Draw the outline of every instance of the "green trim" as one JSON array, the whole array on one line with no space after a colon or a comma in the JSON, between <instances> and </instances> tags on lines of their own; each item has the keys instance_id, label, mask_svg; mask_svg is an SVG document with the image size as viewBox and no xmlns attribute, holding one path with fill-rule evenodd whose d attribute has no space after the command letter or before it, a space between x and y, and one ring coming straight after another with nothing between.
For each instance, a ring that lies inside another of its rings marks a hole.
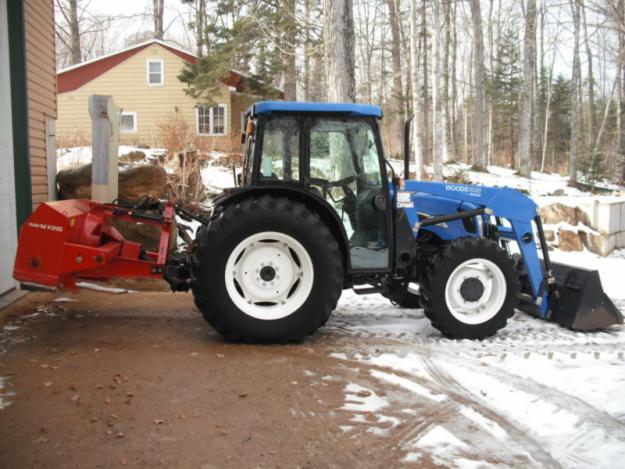
<instances>
[{"instance_id":1,"label":"green trim","mask_svg":"<svg viewBox=\"0 0 625 469\"><path fill-rule=\"evenodd\" d=\"M27 89L26 68L25 31L23 4L22 0L8 0L7 7L9 46L10 79L12 102L12 116L13 138L17 230L23 224L32 211L32 197L30 163Z\"/></svg>"}]
</instances>

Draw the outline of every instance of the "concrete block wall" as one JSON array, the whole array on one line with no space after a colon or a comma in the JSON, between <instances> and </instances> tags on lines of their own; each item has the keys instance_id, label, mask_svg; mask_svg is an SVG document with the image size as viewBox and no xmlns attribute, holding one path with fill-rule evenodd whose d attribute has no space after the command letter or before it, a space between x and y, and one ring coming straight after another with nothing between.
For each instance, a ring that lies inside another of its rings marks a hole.
<instances>
[{"instance_id":1,"label":"concrete block wall","mask_svg":"<svg viewBox=\"0 0 625 469\"><path fill-rule=\"evenodd\" d=\"M625 197L598 197L592 199L585 203L579 205L579 207L588 217L592 228L600 233L597 235L593 235L594 243L604 256L608 254L615 249L625 248Z\"/></svg>"}]
</instances>

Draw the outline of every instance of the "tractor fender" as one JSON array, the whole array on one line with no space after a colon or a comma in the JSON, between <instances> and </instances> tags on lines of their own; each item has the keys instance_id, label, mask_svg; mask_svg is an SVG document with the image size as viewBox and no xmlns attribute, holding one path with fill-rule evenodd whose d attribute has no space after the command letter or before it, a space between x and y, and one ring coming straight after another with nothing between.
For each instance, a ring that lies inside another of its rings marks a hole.
<instances>
[{"instance_id":1,"label":"tractor fender","mask_svg":"<svg viewBox=\"0 0 625 469\"><path fill-rule=\"evenodd\" d=\"M326 201L326 200L315 194L298 187L272 186L266 186L264 185L231 189L214 200L215 209L229 205L238 203L243 200L252 197L258 197L264 195L268 195L276 197L287 197L292 200L302 203L310 210L317 214L330 230L339 244L342 256L344 267L346 274L350 266L348 251L349 243L341 221L336 212Z\"/></svg>"}]
</instances>

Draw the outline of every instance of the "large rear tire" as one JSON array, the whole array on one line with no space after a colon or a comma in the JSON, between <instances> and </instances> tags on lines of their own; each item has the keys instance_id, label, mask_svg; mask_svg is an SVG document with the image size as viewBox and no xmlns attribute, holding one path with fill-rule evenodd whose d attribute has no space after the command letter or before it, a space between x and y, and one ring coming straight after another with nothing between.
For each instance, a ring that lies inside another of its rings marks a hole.
<instances>
[{"instance_id":1,"label":"large rear tire","mask_svg":"<svg viewBox=\"0 0 625 469\"><path fill-rule=\"evenodd\" d=\"M343 282L343 266L341 253L337 241L319 217L301 204L282 197L263 196L249 199L227 206L196 238L191 264L192 288L196 304L207 321L226 339L251 343L283 343L301 340L314 332L327 321L340 296Z\"/></svg>"},{"instance_id":2,"label":"large rear tire","mask_svg":"<svg viewBox=\"0 0 625 469\"><path fill-rule=\"evenodd\" d=\"M496 242L481 238L462 238L445 245L428 263L421 286L422 300L425 314L431 321L433 326L447 337L457 339L481 339L493 335L506 325L507 321L514 313L519 298L520 284L513 260Z\"/></svg>"}]
</instances>

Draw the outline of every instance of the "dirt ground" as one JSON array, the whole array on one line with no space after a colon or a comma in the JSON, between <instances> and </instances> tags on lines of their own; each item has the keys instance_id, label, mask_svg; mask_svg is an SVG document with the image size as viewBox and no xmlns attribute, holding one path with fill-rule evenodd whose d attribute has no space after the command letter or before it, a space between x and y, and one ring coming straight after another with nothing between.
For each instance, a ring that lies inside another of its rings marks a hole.
<instances>
[{"instance_id":1,"label":"dirt ground","mask_svg":"<svg viewBox=\"0 0 625 469\"><path fill-rule=\"evenodd\" d=\"M498 335L482 342L445 340L432 328L420 310L399 310L378 295L363 297L345 292L333 317L323 329L303 343L285 346L250 346L225 343L197 313L190 295L156 291L115 294L82 290L79 294L32 293L0 312L0 467L269 467L394 467L411 464L421 467L611 467L625 456L625 331L622 326L594 334L575 333L518 313ZM137 284L132 289L151 290L152 285Z\"/></svg>"},{"instance_id":2,"label":"dirt ground","mask_svg":"<svg viewBox=\"0 0 625 469\"><path fill-rule=\"evenodd\" d=\"M364 431L357 439L340 429L345 384L349 373L340 360L329 356L331 348L315 340L300 345L280 346L249 346L224 343L196 311L190 295L152 292L113 295L108 293L84 291L72 297L73 302L52 302L56 295L45 293L32 293L1 313L11 333L0 345L4 352L0 358L0 374L10 383L4 391L10 404L0 411L0 467L109 467L124 466L205 467L328 467L387 466L402 456L392 442L382 442ZM27 317L38 311L37 318Z\"/></svg>"}]
</instances>

